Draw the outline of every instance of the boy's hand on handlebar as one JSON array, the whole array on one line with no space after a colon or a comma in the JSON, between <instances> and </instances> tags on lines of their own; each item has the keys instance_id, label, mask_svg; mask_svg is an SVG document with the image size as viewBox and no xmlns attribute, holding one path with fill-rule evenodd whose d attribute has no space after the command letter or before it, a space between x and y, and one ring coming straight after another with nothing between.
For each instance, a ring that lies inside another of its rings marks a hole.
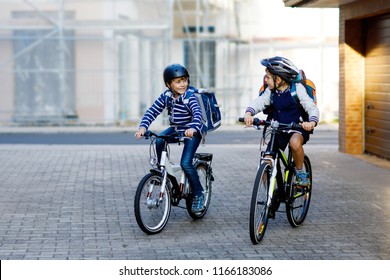
<instances>
[{"instance_id":1,"label":"boy's hand on handlebar","mask_svg":"<svg viewBox=\"0 0 390 280\"><path fill-rule=\"evenodd\" d=\"M135 133L136 140L137 139L141 139L144 135L146 131L146 129L142 127Z\"/></svg>"},{"instance_id":2,"label":"boy's hand on handlebar","mask_svg":"<svg viewBox=\"0 0 390 280\"><path fill-rule=\"evenodd\" d=\"M312 121L310 122L304 122L300 123L300 124L304 130L309 131L313 130L316 125L316 123Z\"/></svg>"},{"instance_id":3,"label":"boy's hand on handlebar","mask_svg":"<svg viewBox=\"0 0 390 280\"><path fill-rule=\"evenodd\" d=\"M192 138L196 132L196 130L192 128L188 128L190 129L185 130L184 134L187 138L188 137Z\"/></svg>"},{"instance_id":4,"label":"boy's hand on handlebar","mask_svg":"<svg viewBox=\"0 0 390 280\"><path fill-rule=\"evenodd\" d=\"M244 122L246 126L247 127L248 127L252 126L254 119L254 118L250 112L246 112L244 116Z\"/></svg>"}]
</instances>

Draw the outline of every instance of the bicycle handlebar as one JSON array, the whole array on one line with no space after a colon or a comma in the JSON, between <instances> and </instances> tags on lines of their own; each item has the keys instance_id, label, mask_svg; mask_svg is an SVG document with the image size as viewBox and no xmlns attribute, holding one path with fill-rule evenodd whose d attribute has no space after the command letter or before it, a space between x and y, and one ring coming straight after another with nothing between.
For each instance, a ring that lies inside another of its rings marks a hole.
<instances>
[{"instance_id":1,"label":"bicycle handlebar","mask_svg":"<svg viewBox=\"0 0 390 280\"><path fill-rule=\"evenodd\" d=\"M301 125L294 122L288 123L290 124L284 123L280 123L277 121L272 121L262 120L258 118L254 118L253 125L258 127L261 126L269 125L270 126L273 128L282 128L287 129L285 128L290 128L294 129L301 128ZM244 118L239 118L238 121L240 122L244 122Z\"/></svg>"},{"instance_id":2,"label":"bicycle handlebar","mask_svg":"<svg viewBox=\"0 0 390 280\"><path fill-rule=\"evenodd\" d=\"M166 141L169 139L175 139L173 140L183 141L186 139L191 139L191 137L188 137L186 136L182 133L177 133L170 135L159 135L149 130L147 130L146 132L145 130L144 137L146 139L150 139L148 138L153 137L160 138Z\"/></svg>"}]
</instances>

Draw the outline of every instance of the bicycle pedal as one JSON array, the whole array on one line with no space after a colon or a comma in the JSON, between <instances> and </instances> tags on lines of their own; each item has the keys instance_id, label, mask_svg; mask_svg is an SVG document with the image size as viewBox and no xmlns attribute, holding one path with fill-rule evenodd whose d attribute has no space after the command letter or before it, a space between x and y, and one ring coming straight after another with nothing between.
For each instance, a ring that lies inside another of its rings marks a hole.
<instances>
[{"instance_id":1,"label":"bicycle pedal","mask_svg":"<svg viewBox=\"0 0 390 280\"><path fill-rule=\"evenodd\" d=\"M310 187L308 186L297 186L296 189L296 195L305 195L310 189Z\"/></svg>"},{"instance_id":2,"label":"bicycle pedal","mask_svg":"<svg viewBox=\"0 0 390 280\"><path fill-rule=\"evenodd\" d=\"M171 205L174 206L178 206L180 202L180 200L176 199L172 199L171 201Z\"/></svg>"}]
</instances>

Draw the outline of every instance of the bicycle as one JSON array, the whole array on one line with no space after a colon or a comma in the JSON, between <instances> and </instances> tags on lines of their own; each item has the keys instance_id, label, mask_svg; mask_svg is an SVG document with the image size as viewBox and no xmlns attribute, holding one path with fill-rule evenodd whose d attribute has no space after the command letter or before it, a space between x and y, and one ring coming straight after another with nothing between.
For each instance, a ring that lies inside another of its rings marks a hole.
<instances>
[{"instance_id":1,"label":"bicycle","mask_svg":"<svg viewBox=\"0 0 390 280\"><path fill-rule=\"evenodd\" d=\"M301 225L307 216L311 199L312 183L312 170L309 158L305 153L303 167L304 171L308 172L311 184L308 186L302 186L298 185L295 179L295 165L292 156L290 148L287 155L280 148L276 154L272 152L275 142L275 138L278 133L283 132L300 127L300 125L295 123L285 124L274 121L267 121L254 118L253 128L261 131L261 126L269 126L271 130L264 129L262 140L265 144L265 139L269 138L268 143L271 143L265 151L261 151L262 142L260 145L260 160L257 171L253 188L250 210L249 225L250 238L253 244L259 244L263 238L270 218L275 218L275 212L277 212L281 203L284 202L288 221L292 227L297 227ZM280 161L284 167L284 172L282 172ZM244 119L240 118L239 121L244 123Z\"/></svg>"},{"instance_id":2,"label":"bicycle","mask_svg":"<svg viewBox=\"0 0 390 280\"><path fill-rule=\"evenodd\" d=\"M142 178L137 188L134 201L134 210L137 223L141 230L150 235L158 233L162 231L168 222L171 210L171 206L175 206L187 209L188 214L194 219L201 219L206 213L210 204L212 189L212 182L214 179L211 165L212 163L213 154L209 153L195 153L194 158L194 165L198 173L201 184L203 188L204 200L204 210L197 212L191 211L193 198L192 190L187 177L179 164L173 163L170 159L170 154L169 143L175 142L180 145L187 137L179 135L164 136L160 136L151 131L147 131L143 138L151 140L149 149L151 169L149 173ZM159 163L157 159L155 145L155 141L158 137L164 140L164 146ZM178 205L183 198L186 202L186 208ZM179 172L180 180L176 180Z\"/></svg>"}]
</instances>

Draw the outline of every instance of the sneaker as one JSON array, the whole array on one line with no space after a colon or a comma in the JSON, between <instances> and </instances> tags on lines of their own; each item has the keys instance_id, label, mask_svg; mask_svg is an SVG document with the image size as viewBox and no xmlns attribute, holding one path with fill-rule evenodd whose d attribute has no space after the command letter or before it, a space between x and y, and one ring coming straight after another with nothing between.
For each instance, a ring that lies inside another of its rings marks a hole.
<instances>
[{"instance_id":1,"label":"sneaker","mask_svg":"<svg viewBox=\"0 0 390 280\"><path fill-rule=\"evenodd\" d=\"M204 204L204 195L202 194L198 196L194 196L192 204L192 212L196 213L199 212L203 211L205 207Z\"/></svg>"},{"instance_id":2,"label":"sneaker","mask_svg":"<svg viewBox=\"0 0 390 280\"><path fill-rule=\"evenodd\" d=\"M297 170L296 173L296 180L298 185L303 186L309 186L310 184L310 180L307 172L306 172L302 170Z\"/></svg>"}]
</instances>

